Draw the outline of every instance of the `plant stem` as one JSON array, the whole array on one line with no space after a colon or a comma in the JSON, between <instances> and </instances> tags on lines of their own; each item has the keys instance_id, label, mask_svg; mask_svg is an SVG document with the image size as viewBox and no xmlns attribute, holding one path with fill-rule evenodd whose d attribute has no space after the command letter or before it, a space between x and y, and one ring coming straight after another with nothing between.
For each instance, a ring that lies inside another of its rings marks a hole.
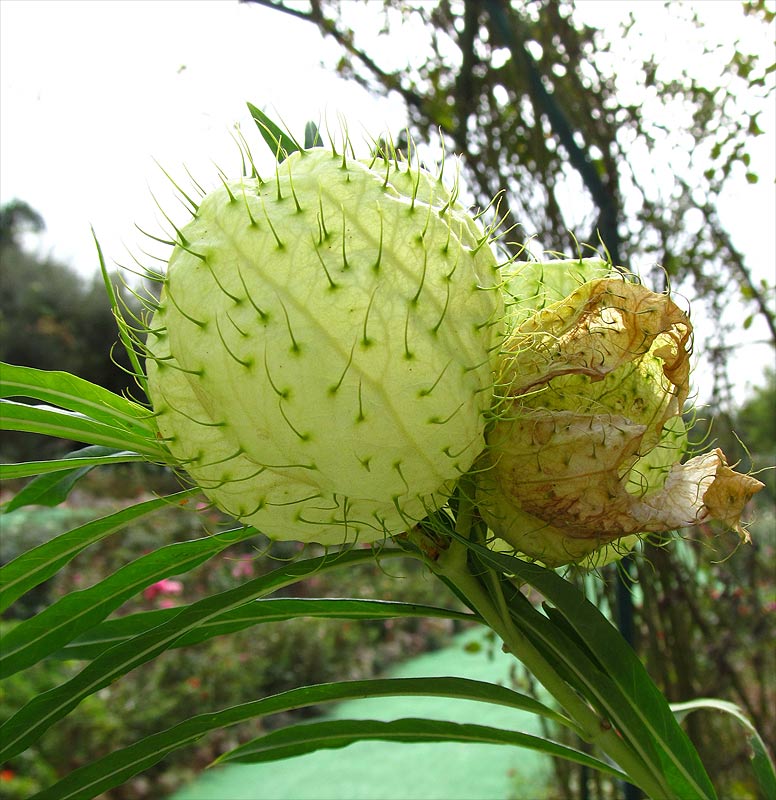
<instances>
[{"instance_id":1,"label":"plant stem","mask_svg":"<svg viewBox=\"0 0 776 800\"><path fill-rule=\"evenodd\" d=\"M488 625L502 640L507 650L525 665L565 710L576 724L578 734L586 741L597 746L618 764L632 782L640 787L653 800L669 800L673 796L663 783L658 767L646 763L619 735L565 680L516 626L512 620L495 571L483 565L476 575L471 570L468 558L469 551L464 543L455 540L429 565L441 577L454 586ZM456 532L468 539L471 532L471 504L463 500L460 505L456 523Z\"/></svg>"}]
</instances>

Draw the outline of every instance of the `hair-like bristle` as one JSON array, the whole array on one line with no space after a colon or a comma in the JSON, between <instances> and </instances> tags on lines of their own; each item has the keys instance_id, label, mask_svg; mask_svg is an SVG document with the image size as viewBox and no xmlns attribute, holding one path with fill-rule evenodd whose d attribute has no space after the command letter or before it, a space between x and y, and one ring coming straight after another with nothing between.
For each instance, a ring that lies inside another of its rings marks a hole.
<instances>
[{"instance_id":1,"label":"hair-like bristle","mask_svg":"<svg viewBox=\"0 0 776 800\"><path fill-rule=\"evenodd\" d=\"M428 508L438 509L482 447L483 415L492 393L491 360L501 307L497 265L487 251L491 230L466 221L457 202L458 183L450 193L443 184L446 153L433 174L421 164L421 152L409 135L406 158L389 137L371 141L370 158L359 161L345 120L328 150L293 151L296 141L262 123L262 113L254 114L265 139L277 145L274 181L262 186L250 149L238 128L233 135L240 151L242 177L234 180L218 169L219 187L202 199L192 190L182 196L194 218L182 228L160 208L170 234L149 237L176 253L167 274L155 269L150 277L163 282L163 301L144 300L149 343L142 350L136 316L127 336L148 365L153 399L167 411L157 421L170 449L220 508L248 520L267 520L271 534L297 529L304 540L322 536L324 544L388 539L399 528L417 524ZM341 438L342 466L332 471L331 435ZM394 400L394 382L401 374L408 387L398 386L401 400ZM425 436L436 442L426 454L418 449ZM228 428L228 441L239 444L241 455L221 441ZM322 375L321 395L312 377L318 369ZM184 398L195 386L196 392L190 407ZM307 472L302 482L292 477L300 468ZM287 464L278 464L278 452L288 453Z\"/></svg>"}]
</instances>

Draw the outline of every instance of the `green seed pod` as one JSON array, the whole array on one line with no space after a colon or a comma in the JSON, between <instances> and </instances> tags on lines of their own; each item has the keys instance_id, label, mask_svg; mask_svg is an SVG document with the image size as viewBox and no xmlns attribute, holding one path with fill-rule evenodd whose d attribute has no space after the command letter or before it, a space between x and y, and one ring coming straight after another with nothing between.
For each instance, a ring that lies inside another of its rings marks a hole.
<instances>
[{"instance_id":1,"label":"green seed pod","mask_svg":"<svg viewBox=\"0 0 776 800\"><path fill-rule=\"evenodd\" d=\"M750 477L732 472L719 449L679 464L687 441L682 414L689 391L689 362L692 327L687 317L667 295L655 293L596 260L530 264L506 283L515 300L499 373L499 393L503 396L488 436L487 464L478 477L478 500L483 518L502 541L552 567L575 561L596 567L629 551L638 533L667 531L717 518L746 535L738 522L743 506L763 484Z\"/></svg>"},{"instance_id":2,"label":"green seed pod","mask_svg":"<svg viewBox=\"0 0 776 800\"><path fill-rule=\"evenodd\" d=\"M207 195L177 239L147 342L147 385L160 432L175 458L218 507L273 538L328 543L377 540L403 531L443 503L484 447L484 413L491 404L495 360L500 344L502 311L499 270L486 235L436 178L418 169L380 158L369 165L319 148L295 153L278 165L273 181L246 178L229 183Z\"/></svg>"}]
</instances>

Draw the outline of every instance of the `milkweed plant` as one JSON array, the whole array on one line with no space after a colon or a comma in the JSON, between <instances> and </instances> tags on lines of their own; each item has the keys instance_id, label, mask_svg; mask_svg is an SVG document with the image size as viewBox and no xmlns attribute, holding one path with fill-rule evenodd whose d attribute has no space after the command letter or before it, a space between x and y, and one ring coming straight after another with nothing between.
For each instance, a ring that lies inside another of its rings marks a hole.
<instances>
[{"instance_id":1,"label":"milkweed plant","mask_svg":"<svg viewBox=\"0 0 776 800\"><path fill-rule=\"evenodd\" d=\"M594 569L638 550L642 538L717 520L748 539L740 514L761 483L730 468L721 450L690 454L687 435L692 324L669 294L650 291L635 275L601 257L522 261L508 255L496 201L489 226L459 202L457 177L423 167L412 143L405 154L386 139L369 141L360 154L345 130L328 145L313 124L300 143L254 106L248 106L275 159L271 171L260 173L242 134L243 174L233 179L220 172L213 190L177 188L191 219L179 228L172 222L165 270L146 269L143 278L159 282L136 317L121 308L99 252L109 295L143 400L130 399L66 373L2 364L2 429L53 436L87 445L64 457L2 466L3 479L37 476L5 508L17 507L55 486L64 496L82 474L101 465L142 460L171 467L185 484L181 492L135 505L63 533L1 567L3 610L81 553L140 517L200 495L236 521L232 529L151 552L88 590L68 595L7 631L0 656L2 678L31 667L87 633L97 645L73 677L20 707L0 728L0 762L23 752L86 698L186 638L227 635L229 614L239 608L245 625L261 626L270 594L324 570L341 570L374 559L418 558L468 609L467 619L490 628L546 689L547 703L505 687L461 678L373 679L306 686L212 713L193 716L77 769L40 793L37 798L90 798L115 787L215 729L281 711L357 697L431 695L507 705L544 717L578 735L580 748L510 729L424 719L377 721L337 720L291 725L221 754L220 763L267 761L371 738L393 741L459 741L511 745L570 760L634 785L650 798L714 799L716 791L678 718L708 706L735 715L750 738L753 768L765 793L776 791L773 768L760 737L737 707L718 700L694 700L672 708L612 624L568 580L569 569ZM100 637L110 615L131 595L200 564L258 532L274 540L324 544L323 555L298 559L164 615L133 614L123 636ZM328 599L317 599L317 616L336 615ZM391 601L391 616L410 615L410 606ZM527 587L544 605L528 601Z\"/></svg>"}]
</instances>

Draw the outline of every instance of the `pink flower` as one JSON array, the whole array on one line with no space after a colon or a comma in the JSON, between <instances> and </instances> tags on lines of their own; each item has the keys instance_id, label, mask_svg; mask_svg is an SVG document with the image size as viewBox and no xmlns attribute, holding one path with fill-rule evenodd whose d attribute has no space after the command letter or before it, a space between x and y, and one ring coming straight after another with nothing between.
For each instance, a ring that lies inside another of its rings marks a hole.
<instances>
[{"instance_id":1,"label":"pink flower","mask_svg":"<svg viewBox=\"0 0 776 800\"><path fill-rule=\"evenodd\" d=\"M245 577L252 577L255 571L252 557L246 555L237 559L232 567L231 572L232 576L237 579Z\"/></svg>"},{"instance_id":2,"label":"pink flower","mask_svg":"<svg viewBox=\"0 0 776 800\"><path fill-rule=\"evenodd\" d=\"M143 595L145 599L152 600L159 595L177 595L182 592L183 586L181 582L173 579L163 579L151 585L144 590Z\"/></svg>"}]
</instances>

